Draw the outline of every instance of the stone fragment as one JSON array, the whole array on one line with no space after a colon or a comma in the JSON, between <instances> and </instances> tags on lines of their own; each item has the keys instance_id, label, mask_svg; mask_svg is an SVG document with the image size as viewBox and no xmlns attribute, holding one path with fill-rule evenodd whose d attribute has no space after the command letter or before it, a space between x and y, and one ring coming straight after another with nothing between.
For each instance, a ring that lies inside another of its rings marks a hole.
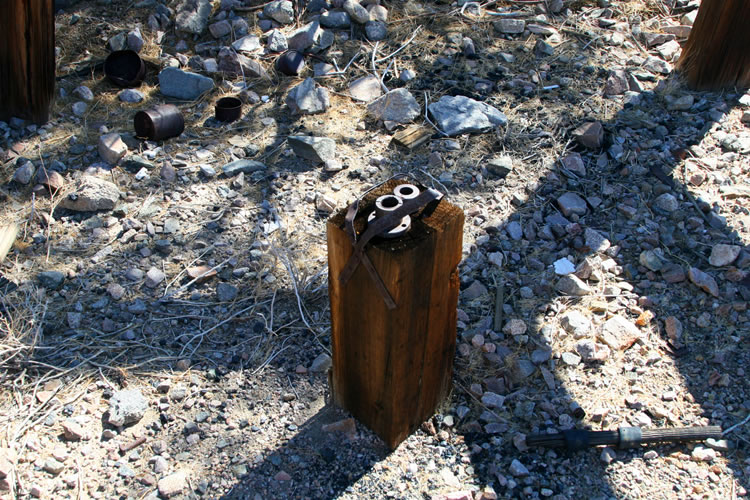
<instances>
[{"instance_id":1,"label":"stone fragment","mask_svg":"<svg viewBox=\"0 0 750 500\"><path fill-rule=\"evenodd\" d=\"M232 48L239 52L243 52L250 53L255 52L261 50L261 46L259 37L255 35L248 35L239 39L232 43ZM279 33L278 30L275 30L270 33Z\"/></svg>"},{"instance_id":2,"label":"stone fragment","mask_svg":"<svg viewBox=\"0 0 750 500\"><path fill-rule=\"evenodd\" d=\"M608 96L621 95L629 90L628 77L626 71L619 69L611 72L605 84L604 90L604 94Z\"/></svg>"},{"instance_id":3,"label":"stone fragment","mask_svg":"<svg viewBox=\"0 0 750 500\"><path fill-rule=\"evenodd\" d=\"M319 21L313 21L294 31L288 38L288 48L303 52L313 46L322 35Z\"/></svg>"},{"instance_id":4,"label":"stone fragment","mask_svg":"<svg viewBox=\"0 0 750 500\"><path fill-rule=\"evenodd\" d=\"M484 405L490 408L500 408L504 405L505 397L490 391L486 391L482 396L481 400Z\"/></svg>"},{"instance_id":5,"label":"stone fragment","mask_svg":"<svg viewBox=\"0 0 750 500\"><path fill-rule=\"evenodd\" d=\"M238 295L239 291L237 287L228 283L222 283L217 284L217 297L220 302L229 302L234 300Z\"/></svg>"},{"instance_id":6,"label":"stone fragment","mask_svg":"<svg viewBox=\"0 0 750 500\"><path fill-rule=\"evenodd\" d=\"M94 100L94 95L90 88L86 86L82 85L75 88L72 93L74 95L87 102L90 102Z\"/></svg>"},{"instance_id":7,"label":"stone fragment","mask_svg":"<svg viewBox=\"0 0 750 500\"><path fill-rule=\"evenodd\" d=\"M77 102L72 105L72 111L75 116L79 117L83 117L86 113L88 106L85 102Z\"/></svg>"},{"instance_id":8,"label":"stone fragment","mask_svg":"<svg viewBox=\"0 0 750 500\"><path fill-rule=\"evenodd\" d=\"M343 8L352 20L360 24L366 24L370 19L370 13L356 0L345 0L343 4Z\"/></svg>"},{"instance_id":9,"label":"stone fragment","mask_svg":"<svg viewBox=\"0 0 750 500\"><path fill-rule=\"evenodd\" d=\"M209 30L211 34L214 38L221 38L230 34L232 30L231 25L229 21L225 19L211 24L209 26Z\"/></svg>"},{"instance_id":10,"label":"stone fragment","mask_svg":"<svg viewBox=\"0 0 750 500\"><path fill-rule=\"evenodd\" d=\"M614 351L622 350L632 346L635 342L641 338L641 332L635 324L623 317L618 315L614 315L602 325L602 329L598 337Z\"/></svg>"},{"instance_id":11,"label":"stone fragment","mask_svg":"<svg viewBox=\"0 0 750 500\"><path fill-rule=\"evenodd\" d=\"M713 462L717 458L717 454L715 450L711 448L707 448L699 445L694 448L691 454L692 461L703 462Z\"/></svg>"},{"instance_id":12,"label":"stone fragment","mask_svg":"<svg viewBox=\"0 0 750 500\"><path fill-rule=\"evenodd\" d=\"M142 92L135 89L125 89L118 94L118 98L123 102L132 103L137 103L142 102L145 98Z\"/></svg>"},{"instance_id":13,"label":"stone fragment","mask_svg":"<svg viewBox=\"0 0 750 500\"><path fill-rule=\"evenodd\" d=\"M122 157L127 153L128 149L126 145L122 140L120 135L116 133L111 133L100 136L98 144L98 151L101 158L108 163L113 164L117 164Z\"/></svg>"},{"instance_id":14,"label":"stone fragment","mask_svg":"<svg viewBox=\"0 0 750 500\"><path fill-rule=\"evenodd\" d=\"M322 353L315 358L310 366L309 370L316 373L325 372L332 366L332 360L330 356L326 353Z\"/></svg>"},{"instance_id":15,"label":"stone fragment","mask_svg":"<svg viewBox=\"0 0 750 500\"><path fill-rule=\"evenodd\" d=\"M161 93L166 96L184 100L195 100L204 93L213 89L215 85L213 79L196 73L188 72L172 67L168 67L161 71L158 76Z\"/></svg>"},{"instance_id":16,"label":"stone fragment","mask_svg":"<svg viewBox=\"0 0 750 500\"><path fill-rule=\"evenodd\" d=\"M695 9L685 14L680 18L680 22L682 25L689 26L693 26L697 16L698 10L699 9Z\"/></svg>"},{"instance_id":17,"label":"stone fragment","mask_svg":"<svg viewBox=\"0 0 750 500\"><path fill-rule=\"evenodd\" d=\"M403 88L398 88L389 92L368 104L367 111L377 119L385 122L406 123L410 122L420 114L420 107L413 95L407 90Z\"/></svg>"},{"instance_id":18,"label":"stone fragment","mask_svg":"<svg viewBox=\"0 0 750 500\"><path fill-rule=\"evenodd\" d=\"M48 188L49 191L53 193L60 189L65 185L65 181L61 174L55 171L40 167L36 173L36 183Z\"/></svg>"},{"instance_id":19,"label":"stone fragment","mask_svg":"<svg viewBox=\"0 0 750 500\"><path fill-rule=\"evenodd\" d=\"M648 269L655 272L661 271L666 263L666 260L661 249L657 249L653 250L645 250L639 254L639 263Z\"/></svg>"},{"instance_id":20,"label":"stone fragment","mask_svg":"<svg viewBox=\"0 0 750 500\"><path fill-rule=\"evenodd\" d=\"M188 486L186 473L184 471L180 471L162 478L158 482L157 487L160 495L165 498L170 498L183 492Z\"/></svg>"},{"instance_id":21,"label":"stone fragment","mask_svg":"<svg viewBox=\"0 0 750 500\"><path fill-rule=\"evenodd\" d=\"M568 275L574 273L576 268L574 264L566 257L566 258L559 259L553 263L554 270L556 275L561 276Z\"/></svg>"},{"instance_id":22,"label":"stone fragment","mask_svg":"<svg viewBox=\"0 0 750 500\"><path fill-rule=\"evenodd\" d=\"M249 174L255 172L266 170L266 165L258 161L254 160L241 159L226 164L222 166L222 171L226 177L234 177L240 173Z\"/></svg>"},{"instance_id":23,"label":"stone fragment","mask_svg":"<svg viewBox=\"0 0 750 500\"><path fill-rule=\"evenodd\" d=\"M665 98L667 105L667 109L670 111L685 111L689 110L693 106L695 98L690 94L677 97L669 95Z\"/></svg>"},{"instance_id":24,"label":"stone fragment","mask_svg":"<svg viewBox=\"0 0 750 500\"><path fill-rule=\"evenodd\" d=\"M34 173L34 167L33 163L29 161L25 163L16 169L13 176L13 181L14 181L20 184L27 185L30 183Z\"/></svg>"},{"instance_id":25,"label":"stone fragment","mask_svg":"<svg viewBox=\"0 0 750 500\"><path fill-rule=\"evenodd\" d=\"M584 362L598 362L605 361L610 356L611 350L605 345L596 343L592 340L588 339L583 339L577 343L575 347L577 352L581 357Z\"/></svg>"},{"instance_id":26,"label":"stone fragment","mask_svg":"<svg viewBox=\"0 0 750 500\"><path fill-rule=\"evenodd\" d=\"M74 191L61 201L60 207L70 210L84 212L103 210L112 210L116 205L120 197L120 190L116 185L106 180L92 176L86 175L80 178L77 182Z\"/></svg>"},{"instance_id":27,"label":"stone fragment","mask_svg":"<svg viewBox=\"0 0 750 500\"><path fill-rule=\"evenodd\" d=\"M688 274L690 281L707 293L715 297L719 298L719 292L718 285L714 278L710 275L694 267L691 267Z\"/></svg>"},{"instance_id":28,"label":"stone fragment","mask_svg":"<svg viewBox=\"0 0 750 500\"><path fill-rule=\"evenodd\" d=\"M499 178L505 178L513 169L513 159L509 156L499 156L488 160L486 167L489 173Z\"/></svg>"},{"instance_id":29,"label":"stone fragment","mask_svg":"<svg viewBox=\"0 0 750 500\"><path fill-rule=\"evenodd\" d=\"M318 194L315 199L315 205L317 211L329 214L335 211L336 207L336 200L328 196L322 194Z\"/></svg>"},{"instance_id":30,"label":"stone fragment","mask_svg":"<svg viewBox=\"0 0 750 500\"><path fill-rule=\"evenodd\" d=\"M579 311L573 310L575 311L570 311L564 314L561 319L561 325L565 331L572 334L577 339L587 337L592 327L591 321Z\"/></svg>"},{"instance_id":31,"label":"stone fragment","mask_svg":"<svg viewBox=\"0 0 750 500\"><path fill-rule=\"evenodd\" d=\"M585 244L590 250L591 252L595 252L602 253L609 249L611 245L610 241L597 231L590 228L586 228L584 232Z\"/></svg>"},{"instance_id":32,"label":"stone fragment","mask_svg":"<svg viewBox=\"0 0 750 500\"><path fill-rule=\"evenodd\" d=\"M514 336L521 335L525 334L527 330L527 324L521 319L516 318L508 320L503 328L503 333Z\"/></svg>"},{"instance_id":33,"label":"stone fragment","mask_svg":"<svg viewBox=\"0 0 750 500\"><path fill-rule=\"evenodd\" d=\"M127 34L127 47L132 50L139 53L142 49L144 44L144 40L141 33L139 28L137 27Z\"/></svg>"},{"instance_id":34,"label":"stone fragment","mask_svg":"<svg viewBox=\"0 0 750 500\"><path fill-rule=\"evenodd\" d=\"M529 469L518 460L517 459L513 459L509 468L509 472L515 477L524 477L529 475Z\"/></svg>"},{"instance_id":35,"label":"stone fragment","mask_svg":"<svg viewBox=\"0 0 750 500\"><path fill-rule=\"evenodd\" d=\"M303 114L305 115L325 112L330 105L329 97L327 89L317 86L313 78L308 78L292 89L287 96L286 103L294 114Z\"/></svg>"},{"instance_id":36,"label":"stone fragment","mask_svg":"<svg viewBox=\"0 0 750 500\"><path fill-rule=\"evenodd\" d=\"M485 132L495 127L506 125L508 121L506 116L496 108L485 103L463 96L455 96L445 95L437 102L429 105L429 110L437 125L442 131L450 136L454 136L468 133Z\"/></svg>"},{"instance_id":37,"label":"stone fragment","mask_svg":"<svg viewBox=\"0 0 750 500\"><path fill-rule=\"evenodd\" d=\"M127 49L127 37L126 33L118 33L110 38L107 43L108 46L111 51L121 51Z\"/></svg>"},{"instance_id":38,"label":"stone fragment","mask_svg":"<svg viewBox=\"0 0 750 500\"><path fill-rule=\"evenodd\" d=\"M297 156L310 160L317 163L322 163L334 158L336 150L336 143L333 139L325 137L299 136L289 136L287 140Z\"/></svg>"},{"instance_id":39,"label":"stone fragment","mask_svg":"<svg viewBox=\"0 0 750 500\"><path fill-rule=\"evenodd\" d=\"M519 34L524 32L525 28L525 21L520 19L505 18L493 22L493 26L495 30L499 33L506 34Z\"/></svg>"},{"instance_id":40,"label":"stone fragment","mask_svg":"<svg viewBox=\"0 0 750 500\"><path fill-rule=\"evenodd\" d=\"M560 162L564 169L572 172L581 177L586 177L586 170L583 159L579 153L574 152L569 154L562 158L561 158Z\"/></svg>"},{"instance_id":41,"label":"stone fragment","mask_svg":"<svg viewBox=\"0 0 750 500\"><path fill-rule=\"evenodd\" d=\"M587 122L579 126L572 132L572 136L578 143L587 148L592 149L599 149L602 144L604 132L601 122L595 121L597 122Z\"/></svg>"},{"instance_id":42,"label":"stone fragment","mask_svg":"<svg viewBox=\"0 0 750 500\"><path fill-rule=\"evenodd\" d=\"M268 3L263 9L263 14L268 17L281 24L289 24L293 22L295 18L294 13L294 7L292 2L288 0L278 0Z\"/></svg>"},{"instance_id":43,"label":"stone fragment","mask_svg":"<svg viewBox=\"0 0 750 500\"><path fill-rule=\"evenodd\" d=\"M387 27L386 23L379 21L368 21L365 25L365 33L368 40L373 41L381 41L387 39Z\"/></svg>"},{"instance_id":44,"label":"stone fragment","mask_svg":"<svg viewBox=\"0 0 750 500\"><path fill-rule=\"evenodd\" d=\"M319 23L324 27L334 29L341 29L348 28L351 22L349 14L344 11L327 11L320 16Z\"/></svg>"},{"instance_id":45,"label":"stone fragment","mask_svg":"<svg viewBox=\"0 0 750 500\"><path fill-rule=\"evenodd\" d=\"M163 281L165 280L166 276L162 271L155 267L151 267L146 274L146 278L145 285L151 288L155 288L157 286Z\"/></svg>"},{"instance_id":46,"label":"stone fragment","mask_svg":"<svg viewBox=\"0 0 750 500\"><path fill-rule=\"evenodd\" d=\"M261 63L247 57L228 47L222 47L217 56L217 61L218 69L223 72L233 76L243 76L247 78L263 78L268 79L269 77L265 69Z\"/></svg>"},{"instance_id":47,"label":"stone fragment","mask_svg":"<svg viewBox=\"0 0 750 500\"><path fill-rule=\"evenodd\" d=\"M365 76L353 81L349 86L349 93L356 101L369 102L381 96L383 93L379 79L372 75L367 75Z\"/></svg>"},{"instance_id":48,"label":"stone fragment","mask_svg":"<svg viewBox=\"0 0 750 500\"><path fill-rule=\"evenodd\" d=\"M563 363L568 366L577 366L582 360L581 356L571 352L564 352L561 356Z\"/></svg>"},{"instance_id":49,"label":"stone fragment","mask_svg":"<svg viewBox=\"0 0 750 500\"><path fill-rule=\"evenodd\" d=\"M114 393L111 398L108 414L108 423L118 427L139 422L148 408L148 402L139 390L122 390Z\"/></svg>"},{"instance_id":50,"label":"stone fragment","mask_svg":"<svg viewBox=\"0 0 750 500\"><path fill-rule=\"evenodd\" d=\"M288 48L288 42L286 37L281 31L277 30L273 30L268 34L267 41L267 49L271 52L285 52Z\"/></svg>"},{"instance_id":51,"label":"stone fragment","mask_svg":"<svg viewBox=\"0 0 750 500\"><path fill-rule=\"evenodd\" d=\"M659 46L655 49L664 60L674 62L679 56L681 52L681 47L679 43L675 40L671 40Z\"/></svg>"},{"instance_id":52,"label":"stone fragment","mask_svg":"<svg viewBox=\"0 0 750 500\"><path fill-rule=\"evenodd\" d=\"M177 6L177 13L175 19L175 23L178 30L200 35L207 28L208 20L212 10L212 5L211 0L184 0Z\"/></svg>"},{"instance_id":53,"label":"stone fragment","mask_svg":"<svg viewBox=\"0 0 750 500\"><path fill-rule=\"evenodd\" d=\"M686 275L683 267L677 264L671 263L666 263L661 270L662 278L668 283L676 283L680 282L685 281Z\"/></svg>"},{"instance_id":54,"label":"stone fragment","mask_svg":"<svg viewBox=\"0 0 750 500\"><path fill-rule=\"evenodd\" d=\"M50 457L45 460L43 465L43 469L51 474L56 475L60 474L64 470L65 466L64 464L54 458Z\"/></svg>"},{"instance_id":55,"label":"stone fragment","mask_svg":"<svg viewBox=\"0 0 750 500\"><path fill-rule=\"evenodd\" d=\"M373 21L387 22L388 16L388 10L384 6L377 4L372 3L366 7L370 15L370 20Z\"/></svg>"},{"instance_id":56,"label":"stone fragment","mask_svg":"<svg viewBox=\"0 0 750 500\"><path fill-rule=\"evenodd\" d=\"M674 316L670 316L665 319L664 328L665 326L665 331L670 341L675 347L679 348L681 345L681 341L683 332L683 328L682 324L679 319Z\"/></svg>"},{"instance_id":57,"label":"stone fragment","mask_svg":"<svg viewBox=\"0 0 750 500\"><path fill-rule=\"evenodd\" d=\"M476 280L470 284L470 286L465 289L461 291L461 296L466 300L474 300L488 293L487 289L480 281Z\"/></svg>"},{"instance_id":58,"label":"stone fragment","mask_svg":"<svg viewBox=\"0 0 750 500\"><path fill-rule=\"evenodd\" d=\"M43 271L38 274L37 278L41 286L50 290L55 290L59 289L62 285L65 279L65 274L59 271Z\"/></svg>"},{"instance_id":59,"label":"stone fragment","mask_svg":"<svg viewBox=\"0 0 750 500\"><path fill-rule=\"evenodd\" d=\"M64 438L69 441L78 441L85 438L86 434L84 428L76 420L71 418L68 418L63 421L62 425Z\"/></svg>"},{"instance_id":60,"label":"stone fragment","mask_svg":"<svg viewBox=\"0 0 750 500\"><path fill-rule=\"evenodd\" d=\"M672 69L672 65L662 59L658 57L653 56L649 56L643 64L643 67L649 71L665 75L671 73Z\"/></svg>"},{"instance_id":61,"label":"stone fragment","mask_svg":"<svg viewBox=\"0 0 750 500\"><path fill-rule=\"evenodd\" d=\"M343 434L350 439L354 439L356 436L356 421L352 418L347 418L332 423L323 425L321 429L323 432L334 433L338 432Z\"/></svg>"},{"instance_id":62,"label":"stone fragment","mask_svg":"<svg viewBox=\"0 0 750 500\"><path fill-rule=\"evenodd\" d=\"M740 246L736 245L721 244L717 244L712 247L712 250L709 259L710 266L721 267L727 266L736 260L742 249Z\"/></svg>"},{"instance_id":63,"label":"stone fragment","mask_svg":"<svg viewBox=\"0 0 750 500\"><path fill-rule=\"evenodd\" d=\"M584 199L577 194L572 192L566 192L557 199L557 204L564 217L568 217L573 214L576 214L580 216L585 215L587 211L587 205Z\"/></svg>"},{"instance_id":64,"label":"stone fragment","mask_svg":"<svg viewBox=\"0 0 750 500\"><path fill-rule=\"evenodd\" d=\"M572 274L571 275L567 275L560 278L555 286L556 290L565 295L580 296L584 296L591 293L591 288L576 276Z\"/></svg>"}]
</instances>

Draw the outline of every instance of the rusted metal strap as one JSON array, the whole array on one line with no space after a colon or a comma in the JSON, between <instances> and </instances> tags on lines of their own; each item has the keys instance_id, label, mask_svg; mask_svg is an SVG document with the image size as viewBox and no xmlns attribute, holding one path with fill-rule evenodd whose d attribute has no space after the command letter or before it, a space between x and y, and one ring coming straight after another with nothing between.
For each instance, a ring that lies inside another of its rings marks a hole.
<instances>
[{"instance_id":1,"label":"rusted metal strap","mask_svg":"<svg viewBox=\"0 0 750 500\"><path fill-rule=\"evenodd\" d=\"M393 299L371 261L366 254L362 254L362 262L367 270L377 289L381 295L389 310L395 309L396 305ZM356 232L354 228L354 220L358 211L359 203L360 199L356 199L349 207L345 219L345 230L351 242L352 246L356 246Z\"/></svg>"},{"instance_id":2,"label":"rusted metal strap","mask_svg":"<svg viewBox=\"0 0 750 500\"><path fill-rule=\"evenodd\" d=\"M358 200L349 207L345 220L346 230L354 247L354 251L338 278L343 285L350 279L360 262L363 262L374 282L384 299L389 309L393 309L396 305L374 267L364 251L366 244L376 236L395 227L405 215L412 214L426 207L425 212L433 213L435 207L430 204L438 201L443 197L441 193L433 189L427 189L419 194L416 198L405 200L402 206L385 216L377 218L371 223L357 242L353 222L358 209Z\"/></svg>"}]
</instances>

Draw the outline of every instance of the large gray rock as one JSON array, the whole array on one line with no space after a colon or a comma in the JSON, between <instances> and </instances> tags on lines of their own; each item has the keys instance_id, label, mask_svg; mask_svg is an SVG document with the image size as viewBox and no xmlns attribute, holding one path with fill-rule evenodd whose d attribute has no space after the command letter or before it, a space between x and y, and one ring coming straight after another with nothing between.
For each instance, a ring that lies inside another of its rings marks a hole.
<instances>
[{"instance_id":1,"label":"large gray rock","mask_svg":"<svg viewBox=\"0 0 750 500\"><path fill-rule=\"evenodd\" d=\"M407 90L403 88L399 88L388 92L381 97L371 102L367 107L367 111L378 120L400 123L407 123L411 121L420 114L420 107L413 95Z\"/></svg>"},{"instance_id":2,"label":"large gray rock","mask_svg":"<svg viewBox=\"0 0 750 500\"><path fill-rule=\"evenodd\" d=\"M148 402L139 390L123 390L114 393L110 401L108 423L115 426L122 426L140 421L148 408Z\"/></svg>"},{"instance_id":3,"label":"large gray rock","mask_svg":"<svg viewBox=\"0 0 750 500\"><path fill-rule=\"evenodd\" d=\"M242 75L247 78L268 78L268 74L260 63L234 51L228 47L221 48L217 57L218 69L232 76L238 76Z\"/></svg>"},{"instance_id":4,"label":"large gray rock","mask_svg":"<svg viewBox=\"0 0 750 500\"><path fill-rule=\"evenodd\" d=\"M263 14L281 24L291 24L294 20L294 8L292 2L288 0L276 0L266 5L263 10Z\"/></svg>"},{"instance_id":5,"label":"large gray rock","mask_svg":"<svg viewBox=\"0 0 750 500\"><path fill-rule=\"evenodd\" d=\"M379 97L383 94L379 78L372 75L367 75L350 83L349 90L350 95L356 100L365 102L369 102Z\"/></svg>"},{"instance_id":6,"label":"large gray rock","mask_svg":"<svg viewBox=\"0 0 750 500\"><path fill-rule=\"evenodd\" d=\"M343 8L349 15L352 20L358 23L363 24L367 23L370 19L370 15L366 8L361 5L357 0L345 0L343 4Z\"/></svg>"},{"instance_id":7,"label":"large gray rock","mask_svg":"<svg viewBox=\"0 0 750 500\"><path fill-rule=\"evenodd\" d=\"M74 191L61 201L60 207L79 212L97 211L100 210L110 210L114 208L120 197L120 192L118 187L114 184L108 181L91 176L83 176L78 182Z\"/></svg>"},{"instance_id":8,"label":"large gray rock","mask_svg":"<svg viewBox=\"0 0 750 500\"><path fill-rule=\"evenodd\" d=\"M208 23L208 19L211 13L212 7L210 0L185 0L178 5L175 21L178 30L200 35L206 28Z\"/></svg>"},{"instance_id":9,"label":"large gray rock","mask_svg":"<svg viewBox=\"0 0 750 500\"><path fill-rule=\"evenodd\" d=\"M445 95L437 102L430 105L429 110L436 121L437 126L444 132L450 136L454 136L466 133L484 132L494 127L506 125L508 121L504 114L492 106L469 98L465 96L449 96Z\"/></svg>"},{"instance_id":10,"label":"large gray rock","mask_svg":"<svg viewBox=\"0 0 750 500\"><path fill-rule=\"evenodd\" d=\"M317 87L313 78L307 78L300 84L292 89L287 96L286 103L294 114L312 114L321 113L327 110L330 105L328 91L322 87Z\"/></svg>"},{"instance_id":11,"label":"large gray rock","mask_svg":"<svg viewBox=\"0 0 750 500\"><path fill-rule=\"evenodd\" d=\"M344 11L329 11L324 13L320 17L320 24L326 28L339 29L348 28L351 22L349 14Z\"/></svg>"},{"instance_id":12,"label":"large gray rock","mask_svg":"<svg viewBox=\"0 0 750 500\"><path fill-rule=\"evenodd\" d=\"M273 30L268 34L267 43L267 49L272 52L283 52L287 50L288 46L288 42L286 36L279 30Z\"/></svg>"},{"instance_id":13,"label":"large gray rock","mask_svg":"<svg viewBox=\"0 0 750 500\"><path fill-rule=\"evenodd\" d=\"M288 37L288 48L299 51L303 51L313 46L317 40L321 37L322 31L320 27L320 23L318 21L314 21L309 23L295 31Z\"/></svg>"},{"instance_id":14,"label":"large gray rock","mask_svg":"<svg viewBox=\"0 0 750 500\"><path fill-rule=\"evenodd\" d=\"M53 290L59 289L62 285L65 279L65 274L59 271L45 271L38 274L37 278L41 286L48 289Z\"/></svg>"},{"instance_id":15,"label":"large gray rock","mask_svg":"<svg viewBox=\"0 0 750 500\"><path fill-rule=\"evenodd\" d=\"M336 144L334 140L326 137L296 136L289 136L287 139L289 144L292 148L297 156L310 160L317 163L322 163L335 157Z\"/></svg>"},{"instance_id":16,"label":"large gray rock","mask_svg":"<svg viewBox=\"0 0 750 500\"><path fill-rule=\"evenodd\" d=\"M255 35L248 35L239 39L232 43L232 48L239 52L245 52L249 53L261 50L261 46L259 37Z\"/></svg>"},{"instance_id":17,"label":"large gray rock","mask_svg":"<svg viewBox=\"0 0 750 500\"><path fill-rule=\"evenodd\" d=\"M163 69L159 74L159 78L160 90L163 95L185 100L195 100L204 93L213 89L215 84L211 78L194 73L185 71L171 67Z\"/></svg>"},{"instance_id":18,"label":"large gray rock","mask_svg":"<svg viewBox=\"0 0 750 500\"><path fill-rule=\"evenodd\" d=\"M366 35L368 40L373 41L381 41L387 39L387 26L385 22L379 21L368 21L365 25L365 29Z\"/></svg>"}]
</instances>

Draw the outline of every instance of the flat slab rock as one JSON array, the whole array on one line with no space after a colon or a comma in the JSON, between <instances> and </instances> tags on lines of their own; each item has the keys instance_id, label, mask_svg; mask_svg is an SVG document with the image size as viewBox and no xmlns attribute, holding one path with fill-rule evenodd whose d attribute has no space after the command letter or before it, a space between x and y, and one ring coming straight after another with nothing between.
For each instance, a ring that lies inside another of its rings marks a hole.
<instances>
[{"instance_id":1,"label":"flat slab rock","mask_svg":"<svg viewBox=\"0 0 750 500\"><path fill-rule=\"evenodd\" d=\"M506 125L508 121L506 115L494 107L464 96L444 96L437 102L429 105L429 110L441 130L450 136L454 136L469 133L485 132L495 127Z\"/></svg>"},{"instance_id":2,"label":"flat slab rock","mask_svg":"<svg viewBox=\"0 0 750 500\"><path fill-rule=\"evenodd\" d=\"M91 176L84 176L79 180L74 192L68 195L61 203L61 207L67 209L80 212L96 211L101 210L110 210L114 208L120 197L120 190L116 185L108 181Z\"/></svg>"},{"instance_id":3,"label":"flat slab rock","mask_svg":"<svg viewBox=\"0 0 750 500\"><path fill-rule=\"evenodd\" d=\"M329 138L323 137L299 136L289 136L287 139L289 144L292 148L296 155L315 162L322 163L335 157L336 144L334 140Z\"/></svg>"}]
</instances>

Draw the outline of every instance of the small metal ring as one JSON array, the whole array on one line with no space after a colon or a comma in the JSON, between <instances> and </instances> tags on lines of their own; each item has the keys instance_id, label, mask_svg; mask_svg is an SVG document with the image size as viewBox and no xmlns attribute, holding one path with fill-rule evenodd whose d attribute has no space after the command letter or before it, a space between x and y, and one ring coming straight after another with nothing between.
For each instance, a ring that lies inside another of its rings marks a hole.
<instances>
[{"instance_id":1,"label":"small metal ring","mask_svg":"<svg viewBox=\"0 0 750 500\"><path fill-rule=\"evenodd\" d=\"M403 201L401 197L391 194L378 197L375 202L375 211L377 217L382 217L398 209L403 205Z\"/></svg>"},{"instance_id":2,"label":"small metal ring","mask_svg":"<svg viewBox=\"0 0 750 500\"><path fill-rule=\"evenodd\" d=\"M420 191L418 187L412 184L404 183L406 184L401 184L394 188L393 194L405 200L413 199L420 195Z\"/></svg>"}]
</instances>

